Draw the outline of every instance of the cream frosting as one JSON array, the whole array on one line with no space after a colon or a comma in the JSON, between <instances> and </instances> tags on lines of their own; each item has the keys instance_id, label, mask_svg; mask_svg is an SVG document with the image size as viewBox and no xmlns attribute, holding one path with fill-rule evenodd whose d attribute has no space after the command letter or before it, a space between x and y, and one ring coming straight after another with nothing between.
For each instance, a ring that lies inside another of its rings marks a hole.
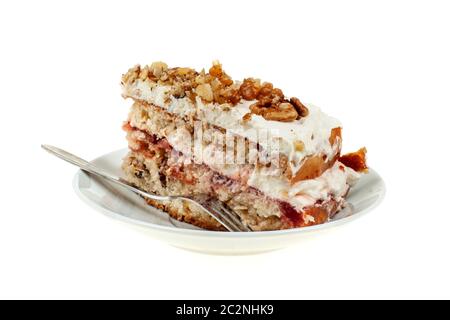
<instances>
[{"instance_id":1,"label":"cream frosting","mask_svg":"<svg viewBox=\"0 0 450 320\"><path fill-rule=\"evenodd\" d=\"M261 175L256 172L250 176L248 184L258 189L274 198L286 201L299 211L306 207L313 205L319 200L328 201L332 195L335 199L340 200L345 196L348 190L359 178L360 174L336 161L334 165L323 173L322 175L314 179L304 180L298 182L292 185L290 183L277 178L277 177Z\"/></svg>"}]
</instances>

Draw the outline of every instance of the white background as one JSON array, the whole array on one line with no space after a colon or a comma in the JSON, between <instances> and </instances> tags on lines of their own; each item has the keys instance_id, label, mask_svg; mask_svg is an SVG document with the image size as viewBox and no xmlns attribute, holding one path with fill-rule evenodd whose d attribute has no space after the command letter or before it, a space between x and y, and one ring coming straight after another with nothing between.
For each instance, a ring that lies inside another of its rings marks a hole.
<instances>
[{"instance_id":1,"label":"white background","mask_svg":"<svg viewBox=\"0 0 450 320\"><path fill-rule=\"evenodd\" d=\"M415 298L450 298L450 228L448 151L450 96L450 8L447 1L313 1L301 4L297 1L230 1L2 1L0 5L0 117L1 121L0 298ZM126 145L121 126L130 104L120 97L120 75L134 64L163 60L174 66L208 67L213 59L220 59L226 71L237 79L252 75L273 82L288 94L318 105L344 123L344 151L350 151L364 145L369 149L369 162L385 179L389 191L382 205L364 218L288 249L256 256L225 257L196 254L173 248L95 212L77 198L70 185L76 168L52 157L40 149L41 142L57 145L91 159Z\"/></svg>"}]
</instances>

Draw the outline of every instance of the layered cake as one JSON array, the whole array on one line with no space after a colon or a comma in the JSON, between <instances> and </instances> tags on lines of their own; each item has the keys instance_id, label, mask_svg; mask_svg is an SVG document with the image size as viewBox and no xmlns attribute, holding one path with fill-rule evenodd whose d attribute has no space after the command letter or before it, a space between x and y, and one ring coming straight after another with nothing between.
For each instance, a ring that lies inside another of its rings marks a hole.
<instances>
[{"instance_id":1,"label":"layered cake","mask_svg":"<svg viewBox=\"0 0 450 320\"><path fill-rule=\"evenodd\" d=\"M341 156L342 126L337 120L327 115L314 105L304 104L296 97L286 97L282 91L271 84L254 78L247 78L242 81L234 81L222 68L219 62L214 62L210 70L198 72L190 68L169 68L164 62L156 62L146 66L135 66L122 76L123 97L132 99L133 103L128 118L123 127L126 132L130 151L123 163L123 169L127 180L140 188L152 193L163 195L204 195L218 199L239 215L242 221L254 231L284 229L309 226L326 222L345 205L345 198L350 188L367 169L365 158L366 152L365 147L354 153ZM209 230L223 230L222 226L199 207L181 200L162 202L146 199L149 204L165 211L174 218Z\"/></svg>"}]
</instances>

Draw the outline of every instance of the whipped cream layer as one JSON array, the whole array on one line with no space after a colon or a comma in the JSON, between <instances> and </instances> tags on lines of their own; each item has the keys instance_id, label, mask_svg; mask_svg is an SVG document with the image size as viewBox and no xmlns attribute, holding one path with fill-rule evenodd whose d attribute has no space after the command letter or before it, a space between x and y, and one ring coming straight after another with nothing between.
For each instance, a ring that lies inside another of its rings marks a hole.
<instances>
[{"instance_id":1,"label":"whipped cream layer","mask_svg":"<svg viewBox=\"0 0 450 320\"><path fill-rule=\"evenodd\" d=\"M213 157L208 157L207 154L214 154L215 145L210 145L205 150L205 156L203 158L203 163L220 174L229 178L244 182L249 186L258 190L268 197L289 203L295 209L299 212L306 208L314 205L319 201L327 201L333 199L338 202L342 201L348 192L349 188L355 184L361 178L359 173L337 161L333 165L320 176L314 179L304 180L291 184L288 180L280 178L280 176L272 174L271 168L259 168L243 172L241 165L226 164L228 165L217 165ZM185 139L180 135L176 134L168 137L167 139L170 145L176 150L183 153L183 150L189 151L190 146L184 144ZM264 212L261 212L260 215L264 216Z\"/></svg>"},{"instance_id":2,"label":"whipped cream layer","mask_svg":"<svg viewBox=\"0 0 450 320\"><path fill-rule=\"evenodd\" d=\"M292 184L286 179L282 179L279 175L274 173L277 170L269 167L255 168L248 172L242 172L242 165L234 164L218 164L214 155L217 147L213 144L209 144L203 151L202 162L215 171L229 178L239 180L245 179L247 185L259 190L271 198L287 202L299 211L306 207L313 205L319 200L327 201L332 196L338 199L344 197L350 186L354 184L359 178L360 174L336 161L334 165L323 173L322 175L314 179L305 180ZM186 155L191 154L190 133L184 130L177 130L169 135L167 139L170 145L176 150Z\"/></svg>"},{"instance_id":3,"label":"whipped cream layer","mask_svg":"<svg viewBox=\"0 0 450 320\"><path fill-rule=\"evenodd\" d=\"M265 169L243 170L242 165L217 165L214 158L206 155L214 152L215 145L210 145L206 148L203 163L213 170L226 177L230 178L260 191L266 196L270 198L289 203L293 208L300 212L304 209L314 205L320 200L326 202L332 199L341 204L350 187L358 181L360 174L350 168L345 166L338 161L320 176L314 179L304 180L292 184L287 180L272 174ZM179 163L183 163L190 164L192 159L188 156L191 146L185 141L189 141L189 133L184 130L178 130L165 138L171 147L179 153L178 158ZM135 131L142 134L142 139L146 138L144 134L140 131ZM260 212L259 215L265 216L265 212ZM129 124L134 125L133 120Z\"/></svg>"},{"instance_id":4,"label":"whipped cream layer","mask_svg":"<svg viewBox=\"0 0 450 320\"><path fill-rule=\"evenodd\" d=\"M314 179L300 181L292 185L287 182L272 176L259 175L256 171L249 179L248 184L258 189L273 198L285 201L291 204L296 210L300 211L305 208L313 205L320 200L326 201L333 197L338 201L343 199L347 193L350 187L354 185L360 177L360 174L336 161L334 165L323 173L321 176Z\"/></svg>"},{"instance_id":5,"label":"whipped cream layer","mask_svg":"<svg viewBox=\"0 0 450 320\"><path fill-rule=\"evenodd\" d=\"M291 169L294 173L300 168L305 158L312 155L323 154L330 160L340 149L340 143L332 146L329 141L332 128L342 127L340 122L324 113L316 106L308 104L309 115L298 120L287 122L269 121L258 115L253 115L249 121L242 121L243 116L250 112L249 108L255 101L241 100L235 107L228 104L204 103L198 96L194 104L188 97L176 98L170 94L171 86L160 85L147 81L137 79L133 84L124 86L123 95L161 107L171 113L181 116L194 117L200 120L225 129L234 134L239 135L255 142L255 133L259 130L268 130L269 138L265 141L258 141L261 146L270 150L270 146L277 146L280 152L288 157ZM300 141L304 146L303 150L299 150L295 145Z\"/></svg>"}]
</instances>

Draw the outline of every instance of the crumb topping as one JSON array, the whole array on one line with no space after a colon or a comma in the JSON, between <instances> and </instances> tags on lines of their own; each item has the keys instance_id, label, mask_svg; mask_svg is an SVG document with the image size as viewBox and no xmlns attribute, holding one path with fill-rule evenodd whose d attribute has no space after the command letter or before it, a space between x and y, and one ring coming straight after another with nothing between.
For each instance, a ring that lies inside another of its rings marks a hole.
<instances>
[{"instance_id":1,"label":"crumb topping","mask_svg":"<svg viewBox=\"0 0 450 320\"><path fill-rule=\"evenodd\" d=\"M228 104L235 107L241 100L252 101L256 101L250 107L250 113L245 114L243 118L245 122L251 120L251 114L262 116L266 120L285 122L290 122L307 116L309 112L307 108L302 104L298 98L293 97L287 99L280 88L274 88L273 83L265 82L261 83L260 79L246 78L241 82L235 81L222 69L222 65L216 60L207 73L205 70L198 72L190 68L170 68L163 62L155 62L149 65L143 67L137 65L130 69L122 77L122 85L130 85L139 80L172 87L170 94L177 98L181 98L188 97L193 103L198 96L206 103Z\"/></svg>"}]
</instances>

